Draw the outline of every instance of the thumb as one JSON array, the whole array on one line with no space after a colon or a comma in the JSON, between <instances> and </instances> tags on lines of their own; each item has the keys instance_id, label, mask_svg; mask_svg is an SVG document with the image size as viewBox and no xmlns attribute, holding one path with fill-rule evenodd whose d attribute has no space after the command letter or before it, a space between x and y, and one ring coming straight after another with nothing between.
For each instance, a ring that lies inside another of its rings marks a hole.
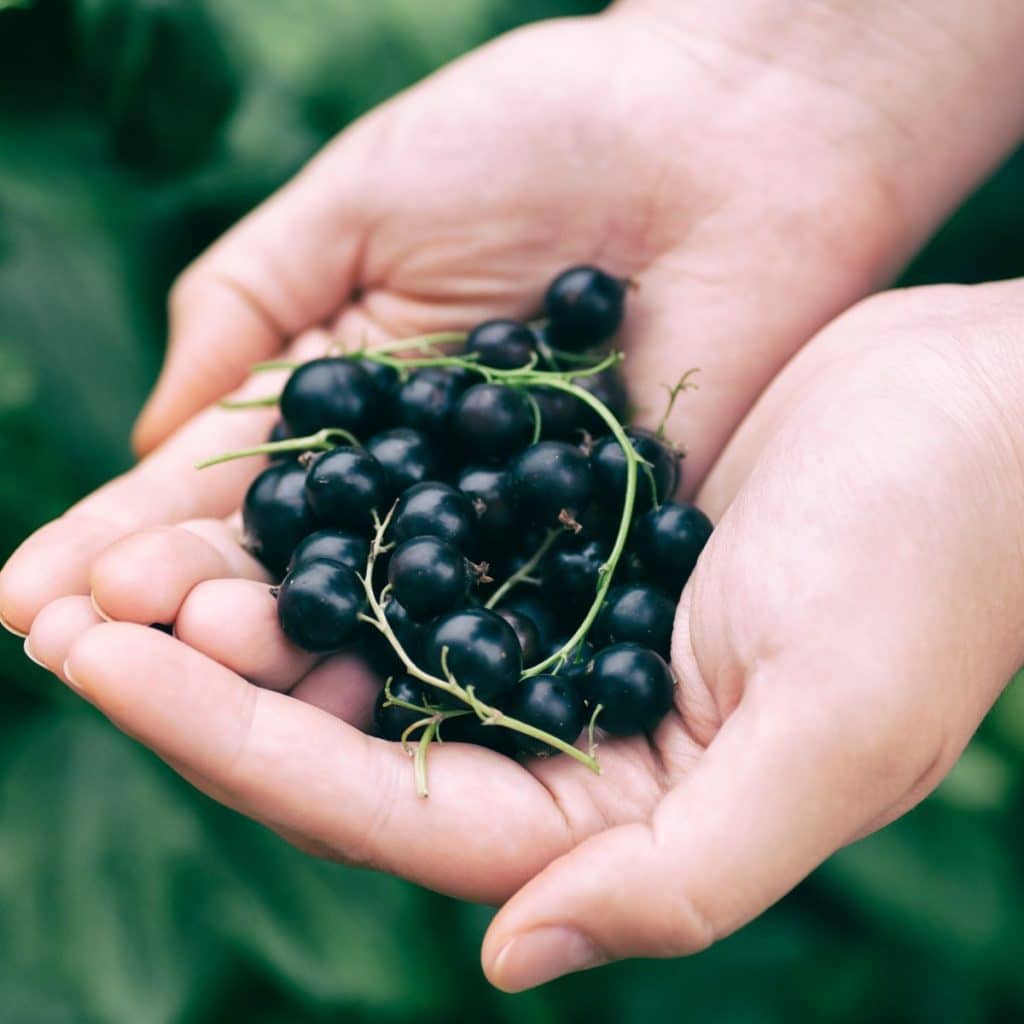
<instances>
[{"instance_id":1,"label":"thumb","mask_svg":"<svg viewBox=\"0 0 1024 1024\"><path fill-rule=\"evenodd\" d=\"M759 704L759 694L748 694L689 773L661 802L649 822L619 826L594 836L552 863L515 895L494 919L484 941L482 957L486 976L499 988L517 992L568 973L626 957L673 957L698 952L762 913L847 840L874 812L864 805L866 792L877 799L896 782L879 769L873 778L870 764L855 764L842 752L850 740L849 715L840 736L833 712L787 709L785 716Z\"/></svg>"},{"instance_id":2,"label":"thumb","mask_svg":"<svg viewBox=\"0 0 1024 1024\"><path fill-rule=\"evenodd\" d=\"M354 199L351 177L346 177L341 151L334 146L315 160L294 180L242 220L182 274L170 295L168 353L159 380L135 427L132 440L139 455L148 452L189 417L242 382L251 363L271 357L292 335L331 316L351 295L365 221Z\"/></svg>"}]
</instances>

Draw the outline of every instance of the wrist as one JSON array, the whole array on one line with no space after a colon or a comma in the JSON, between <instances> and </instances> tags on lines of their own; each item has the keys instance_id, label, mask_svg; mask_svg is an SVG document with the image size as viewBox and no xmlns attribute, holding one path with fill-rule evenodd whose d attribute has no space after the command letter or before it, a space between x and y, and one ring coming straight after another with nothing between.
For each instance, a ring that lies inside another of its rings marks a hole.
<instances>
[{"instance_id":1,"label":"wrist","mask_svg":"<svg viewBox=\"0 0 1024 1024\"><path fill-rule=\"evenodd\" d=\"M889 205L895 226L916 246L978 180L1018 142L1024 129L1024 64L1018 57L1024 45L1024 6L1012 0L910 0L906 3L870 0L852 7L834 0L811 4L800 0L743 0L715 7L690 0L618 0L608 15L645 24L661 43L673 46L682 65L711 66L722 84L721 107L741 105L759 126L790 126L804 142L793 147L792 159L799 162L821 150L847 183L872 182ZM722 109L708 112L712 121L723 113Z\"/></svg>"}]
</instances>

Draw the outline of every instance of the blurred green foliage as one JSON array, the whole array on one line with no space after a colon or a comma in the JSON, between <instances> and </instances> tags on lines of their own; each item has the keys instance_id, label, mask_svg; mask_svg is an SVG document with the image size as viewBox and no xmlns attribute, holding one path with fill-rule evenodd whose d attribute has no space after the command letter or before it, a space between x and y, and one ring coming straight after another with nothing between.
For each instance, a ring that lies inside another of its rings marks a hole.
<instances>
[{"instance_id":1,"label":"blurred green foliage","mask_svg":"<svg viewBox=\"0 0 1024 1024\"><path fill-rule=\"evenodd\" d=\"M171 1022L417 1021L450 1020L630 1022L682 1018L726 1024L765 1022L971 1022L1024 1020L1024 847L1016 816L1024 811L1024 690L1011 687L947 783L926 804L895 826L839 855L762 920L703 956L685 962L624 964L512 999L490 991L477 970L477 947L490 912L436 897L398 881L325 864L299 854L269 833L207 801L24 661L15 639L0 637L0 1020L14 1024L163 1024ZM0 2L0 561L32 529L128 463L127 430L154 374L162 341L163 297L174 274L226 226L289 176L319 145L360 112L470 47L524 20L597 8L587 0L376 0L41 0L37 3ZM907 274L907 281L976 280L1024 274L1024 160L1018 155L956 215Z\"/></svg>"}]
</instances>

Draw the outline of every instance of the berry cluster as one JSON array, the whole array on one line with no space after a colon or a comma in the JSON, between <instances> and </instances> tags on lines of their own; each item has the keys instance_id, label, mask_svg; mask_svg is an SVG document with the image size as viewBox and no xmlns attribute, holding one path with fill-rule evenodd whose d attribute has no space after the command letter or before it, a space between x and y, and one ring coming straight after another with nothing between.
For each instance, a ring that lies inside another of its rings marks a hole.
<instances>
[{"instance_id":1,"label":"berry cluster","mask_svg":"<svg viewBox=\"0 0 1024 1024\"><path fill-rule=\"evenodd\" d=\"M425 336L297 365L277 399L282 417L266 444L208 461L265 453L273 460L249 488L242 507L246 545L282 581L276 591L281 628L292 642L309 652L360 651L386 680L374 716L381 737L418 742L417 777L425 794L425 751L435 739L476 742L512 754L540 755L563 751L594 768L593 729L624 736L653 729L672 704L674 683L667 662L676 601L712 529L699 509L672 501L680 476L680 454L657 432L626 425L626 393L617 365L622 356L604 349L622 321L626 283L593 267L574 267L555 278L545 295L545 319L529 325L508 319L486 321L468 333ZM590 723L590 751L574 746Z\"/></svg>"}]
</instances>

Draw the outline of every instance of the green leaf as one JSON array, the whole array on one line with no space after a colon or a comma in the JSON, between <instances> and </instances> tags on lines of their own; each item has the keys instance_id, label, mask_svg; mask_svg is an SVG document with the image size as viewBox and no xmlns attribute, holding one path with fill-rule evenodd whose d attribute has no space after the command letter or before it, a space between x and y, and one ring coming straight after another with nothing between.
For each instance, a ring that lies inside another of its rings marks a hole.
<instances>
[{"instance_id":1,"label":"green leaf","mask_svg":"<svg viewBox=\"0 0 1024 1024\"><path fill-rule=\"evenodd\" d=\"M111 1024L167 1024L177 1020L206 978L219 967L219 948L202 900L196 900L205 844L197 814L154 761L89 713L53 717L23 731L17 744L4 751L0 772L0 941L6 970L46 991L69 992L85 1017Z\"/></svg>"}]
</instances>

